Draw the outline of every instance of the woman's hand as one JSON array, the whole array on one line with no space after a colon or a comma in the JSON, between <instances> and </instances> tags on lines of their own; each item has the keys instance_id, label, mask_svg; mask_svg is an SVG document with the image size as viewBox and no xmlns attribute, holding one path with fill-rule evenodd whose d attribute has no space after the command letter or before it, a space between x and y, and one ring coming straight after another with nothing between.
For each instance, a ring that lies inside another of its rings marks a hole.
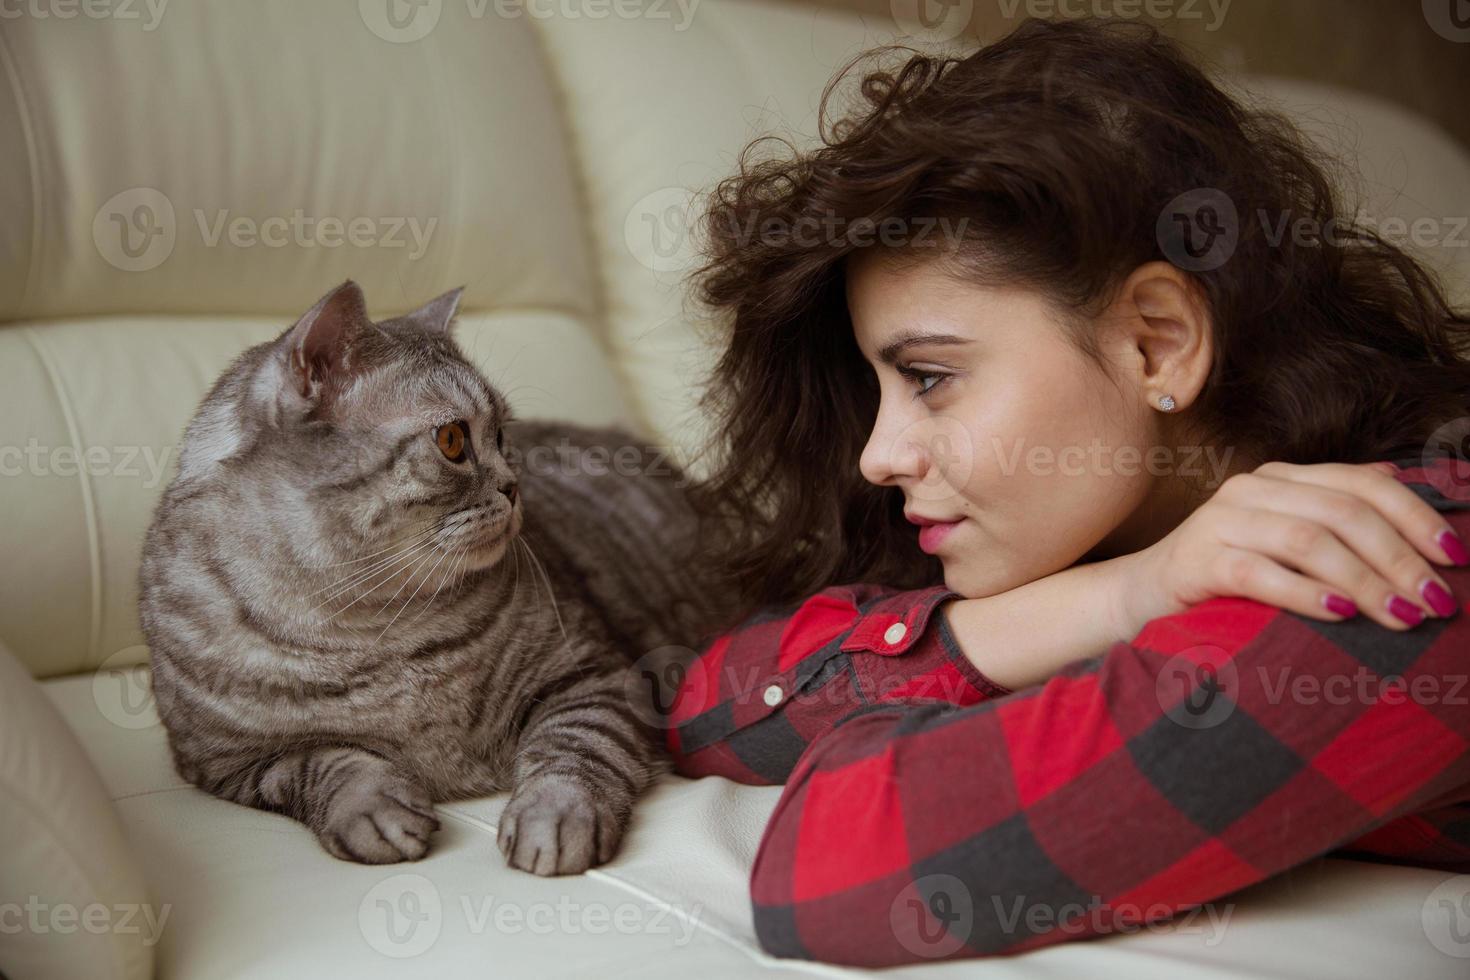
<instances>
[{"instance_id":1,"label":"woman's hand","mask_svg":"<svg viewBox=\"0 0 1470 980\"><path fill-rule=\"evenodd\" d=\"M1131 639L1146 622L1216 596L1244 596L1318 620L1338 621L1360 613L1394 630L1409 630L1428 615L1453 615L1459 603L1429 563L1454 564L1441 542L1445 532L1454 535L1442 515L1395 479L1386 464L1291 464L1270 461L1253 471L1228 478L1211 498L1157 544L1122 559L1113 605L1119 637Z\"/></svg>"}]
</instances>

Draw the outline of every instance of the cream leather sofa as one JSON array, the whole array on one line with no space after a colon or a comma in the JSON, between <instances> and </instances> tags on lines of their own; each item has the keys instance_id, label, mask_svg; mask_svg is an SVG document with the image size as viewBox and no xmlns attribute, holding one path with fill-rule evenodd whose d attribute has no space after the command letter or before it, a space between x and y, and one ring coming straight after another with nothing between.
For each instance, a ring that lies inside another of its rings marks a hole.
<instances>
[{"instance_id":1,"label":"cream leather sofa","mask_svg":"<svg viewBox=\"0 0 1470 980\"><path fill-rule=\"evenodd\" d=\"M402 310L454 285L468 284L459 337L523 414L626 423L683 449L698 438L691 383L709 355L679 287L690 258L690 195L731 170L739 147L766 131L810 141L821 85L850 53L894 37L895 22L734 0L500 7L470 0L299 2L29 3L0 11L0 516L0 971L12 980L47 978L767 976L850 972L765 957L754 941L746 898L746 871L777 789L670 778L643 804L619 858L581 877L541 879L505 869L492 838L503 796L440 807L445 824L425 862L374 868L334 861L294 822L206 797L174 774L151 702L134 601L139 542L189 411L231 354L280 330L329 286L350 275L364 284L376 315ZM894 972L919 977L1304 977L1348 975L1464 978L1470 971L1470 946L1447 911L1466 883L1444 873L1325 859L1220 905L1229 917L1054 948L1011 960L928 965ZM1339 92L1254 79L1329 136L1361 152L1371 217L1421 223L1421 243L1466 300L1470 160L1443 135L1404 111Z\"/></svg>"}]
</instances>

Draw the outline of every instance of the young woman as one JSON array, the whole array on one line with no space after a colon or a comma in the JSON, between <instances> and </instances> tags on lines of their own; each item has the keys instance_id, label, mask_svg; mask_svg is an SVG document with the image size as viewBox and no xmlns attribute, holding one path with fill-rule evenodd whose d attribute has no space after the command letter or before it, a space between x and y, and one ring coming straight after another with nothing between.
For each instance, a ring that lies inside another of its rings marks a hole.
<instances>
[{"instance_id":1,"label":"young woman","mask_svg":"<svg viewBox=\"0 0 1470 980\"><path fill-rule=\"evenodd\" d=\"M866 966L1011 952L1167 918L1332 850L1470 871L1470 618L1459 610L1470 589L1470 464L1461 458L1470 410L1470 325L1410 255L1349 221L1322 168L1289 124L1229 97L1156 32L1130 25L1032 22L964 60L919 56L862 78L863 101L807 154L747 158L713 198L700 296L732 324L708 399L718 423L712 478L700 489L711 540L743 611L691 666L674 704L668 741L682 773L786 785L755 859L751 894L759 939L771 953ZM1302 219L1327 232L1309 239L1269 232Z\"/></svg>"}]
</instances>

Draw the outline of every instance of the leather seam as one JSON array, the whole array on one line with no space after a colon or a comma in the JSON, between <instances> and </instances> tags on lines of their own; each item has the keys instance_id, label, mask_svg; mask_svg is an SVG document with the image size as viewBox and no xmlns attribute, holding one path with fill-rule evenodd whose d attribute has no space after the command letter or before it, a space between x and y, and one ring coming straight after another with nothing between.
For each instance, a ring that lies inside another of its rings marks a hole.
<instances>
[{"instance_id":1,"label":"leather seam","mask_svg":"<svg viewBox=\"0 0 1470 980\"><path fill-rule=\"evenodd\" d=\"M102 583L100 545L100 534L92 485L85 466L78 465L78 484L82 500L88 540L88 550L90 566L91 619L88 654L82 670L94 669L98 662L97 657L101 633ZM39 341L35 329L28 326L25 330L27 339L41 363L55 392L78 461L85 458L76 413L54 363Z\"/></svg>"},{"instance_id":2,"label":"leather seam","mask_svg":"<svg viewBox=\"0 0 1470 980\"><path fill-rule=\"evenodd\" d=\"M0 31L0 63L13 91L28 160L32 208L30 246L26 262L27 266L21 295L14 314L19 315L36 291L34 287L42 234L42 197L40 183L39 149L35 137L35 131L15 57L6 41L4 33Z\"/></svg>"}]
</instances>

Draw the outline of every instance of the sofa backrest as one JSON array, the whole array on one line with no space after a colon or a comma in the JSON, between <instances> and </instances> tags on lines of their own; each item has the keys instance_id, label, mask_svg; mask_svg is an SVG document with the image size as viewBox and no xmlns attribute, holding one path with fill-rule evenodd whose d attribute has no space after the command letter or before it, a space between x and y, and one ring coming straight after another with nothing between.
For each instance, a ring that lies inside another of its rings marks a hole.
<instances>
[{"instance_id":1,"label":"sofa backrest","mask_svg":"<svg viewBox=\"0 0 1470 980\"><path fill-rule=\"evenodd\" d=\"M696 384L711 362L710 330L685 296L700 195L731 170L747 142L770 132L810 145L822 86L851 55L894 38L894 24L852 14L751 0L514 5L501 0L372 0L329 4L271 0L174 0L130 5L24 6L0 24L0 304L0 513L6 516L0 577L0 638L40 677L145 661L135 610L137 559L143 531L168 475L184 421L231 355L280 331L329 287L350 276L364 285L374 315L394 314L458 284L467 286L460 339L523 414L628 424L683 456L701 440ZM1368 191L1382 215L1447 220L1470 212L1470 160L1444 136L1407 112L1333 90L1259 82L1357 144L1373 171ZM1470 248L1429 248L1465 299Z\"/></svg>"}]
</instances>

